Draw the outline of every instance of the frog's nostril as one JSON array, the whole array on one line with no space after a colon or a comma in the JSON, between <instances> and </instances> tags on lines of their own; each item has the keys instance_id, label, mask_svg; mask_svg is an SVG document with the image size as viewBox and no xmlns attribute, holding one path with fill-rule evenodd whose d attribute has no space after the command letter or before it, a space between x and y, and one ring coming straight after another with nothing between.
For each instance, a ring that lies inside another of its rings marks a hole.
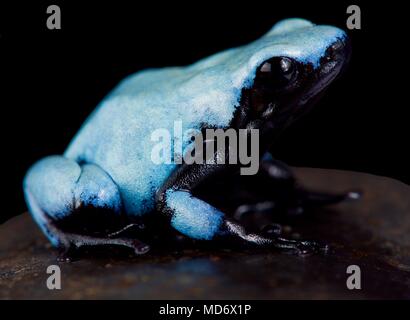
<instances>
[{"instance_id":1,"label":"frog's nostril","mask_svg":"<svg viewBox=\"0 0 410 320\"><path fill-rule=\"evenodd\" d=\"M325 56L329 60L333 59L343 47L343 43L339 40L335 42L327 48Z\"/></svg>"},{"instance_id":2,"label":"frog's nostril","mask_svg":"<svg viewBox=\"0 0 410 320\"><path fill-rule=\"evenodd\" d=\"M338 40L330 46L330 48L332 52L336 52L344 48L345 43L342 40Z\"/></svg>"},{"instance_id":3,"label":"frog's nostril","mask_svg":"<svg viewBox=\"0 0 410 320\"><path fill-rule=\"evenodd\" d=\"M342 61L346 59L349 54L348 53L348 47L347 42L344 41L340 39L338 39L327 48L326 52L324 57L326 61Z\"/></svg>"}]
</instances>

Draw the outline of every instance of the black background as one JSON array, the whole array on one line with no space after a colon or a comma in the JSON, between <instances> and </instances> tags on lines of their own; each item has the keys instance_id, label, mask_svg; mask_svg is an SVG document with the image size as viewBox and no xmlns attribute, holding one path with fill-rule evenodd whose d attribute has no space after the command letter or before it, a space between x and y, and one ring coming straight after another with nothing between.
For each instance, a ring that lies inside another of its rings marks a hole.
<instances>
[{"instance_id":1,"label":"black background","mask_svg":"<svg viewBox=\"0 0 410 320\"><path fill-rule=\"evenodd\" d=\"M11 6L2 4L0 11L1 98L0 102L2 118L2 202L4 207L0 212L0 221L25 210L21 187L22 179L27 168L36 160L48 154L61 154L85 118L101 99L126 75L147 67L158 67L189 64L203 57L227 48L247 43L262 35L278 20L288 17L303 17L319 24L330 24L346 29L346 9L350 2L286 1L269 1L227 2L196 1L186 2L154 2L149 5L136 2L113 1L109 4L76 1L20 2ZM273 151L276 157L292 165L335 168L361 171L388 176L410 183L409 158L407 154L409 132L408 119L408 50L405 45L409 40L404 8L392 2L380 4L357 1L362 11L362 29L349 31L353 49L351 64L344 76L333 84L323 99L311 113L288 130ZM46 26L46 7L51 4L59 4L62 14L62 30L48 30Z\"/></svg>"}]
</instances>

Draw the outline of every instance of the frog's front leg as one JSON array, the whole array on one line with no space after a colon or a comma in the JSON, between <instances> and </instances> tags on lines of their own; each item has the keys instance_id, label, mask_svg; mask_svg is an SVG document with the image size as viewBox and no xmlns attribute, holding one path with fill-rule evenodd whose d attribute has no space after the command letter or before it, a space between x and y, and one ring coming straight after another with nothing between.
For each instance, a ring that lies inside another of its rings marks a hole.
<instances>
[{"instance_id":1,"label":"frog's front leg","mask_svg":"<svg viewBox=\"0 0 410 320\"><path fill-rule=\"evenodd\" d=\"M81 164L61 156L51 156L41 160L31 167L24 180L24 191L30 212L52 244L64 251L71 252L79 247L86 246L116 245L130 247L137 253L144 253L149 249L146 245L135 239L119 238L112 228L122 229L126 220L122 211L122 203L118 187L109 175L97 165L91 164Z\"/></svg>"},{"instance_id":2,"label":"frog's front leg","mask_svg":"<svg viewBox=\"0 0 410 320\"><path fill-rule=\"evenodd\" d=\"M322 249L316 242L310 241L302 241L286 239L281 237L277 234L267 234L250 232L238 222L233 219L227 218L223 212L206 202L192 195L191 190L205 178L212 174L216 174L224 169L221 165L193 165L183 165L175 172L164 186L157 192L157 209L168 216L173 227L183 234L193 239L204 240L210 240L225 239L252 244L260 246L264 246L287 250L295 250L300 253L305 253Z\"/></svg>"},{"instance_id":3,"label":"frog's front leg","mask_svg":"<svg viewBox=\"0 0 410 320\"><path fill-rule=\"evenodd\" d=\"M303 214L310 209L323 206L335 204L348 200L357 200L361 196L360 192L351 190L343 193L329 193L310 190L300 186L291 169L287 165L280 161L274 159L270 153L266 153L260 164L260 172L255 176L253 181L246 183L252 186L252 191L255 195L255 198L260 200L253 203L246 204L239 206L235 213L235 217L240 220L244 215L253 213L273 211L278 214L282 213L286 214L295 215Z\"/></svg>"}]
</instances>

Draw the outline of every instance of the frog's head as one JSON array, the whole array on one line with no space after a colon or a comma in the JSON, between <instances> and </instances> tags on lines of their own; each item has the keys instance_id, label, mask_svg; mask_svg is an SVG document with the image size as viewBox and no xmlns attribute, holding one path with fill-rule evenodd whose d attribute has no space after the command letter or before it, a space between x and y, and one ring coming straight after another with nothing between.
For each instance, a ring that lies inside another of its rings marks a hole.
<instances>
[{"instance_id":1,"label":"frog's head","mask_svg":"<svg viewBox=\"0 0 410 320\"><path fill-rule=\"evenodd\" d=\"M256 50L252 55L251 64L254 70L252 84L242 91L242 115L246 115L246 126L251 127L281 129L298 117L308 111L312 105L345 66L350 57L350 48L346 34L340 29L329 26L317 26L308 21L300 19L288 19L278 23L263 37L253 45Z\"/></svg>"}]
</instances>

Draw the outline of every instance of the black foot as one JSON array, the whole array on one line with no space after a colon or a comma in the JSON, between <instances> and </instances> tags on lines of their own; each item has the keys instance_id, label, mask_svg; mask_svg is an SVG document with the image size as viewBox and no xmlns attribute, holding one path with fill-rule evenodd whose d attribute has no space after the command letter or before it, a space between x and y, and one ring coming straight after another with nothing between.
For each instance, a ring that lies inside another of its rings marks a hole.
<instances>
[{"instance_id":1,"label":"black foot","mask_svg":"<svg viewBox=\"0 0 410 320\"><path fill-rule=\"evenodd\" d=\"M57 261L60 262L71 262L75 260L77 256L77 251L74 247L70 246L66 247L60 247L59 249L59 253L57 257Z\"/></svg>"},{"instance_id":2,"label":"black foot","mask_svg":"<svg viewBox=\"0 0 410 320\"><path fill-rule=\"evenodd\" d=\"M293 251L297 254L302 255L307 255L317 253L328 253L330 248L327 244L319 244L318 242L309 240L298 240L288 239L279 237L271 239L273 240L273 247L280 249L283 249Z\"/></svg>"},{"instance_id":3,"label":"black foot","mask_svg":"<svg viewBox=\"0 0 410 320\"><path fill-rule=\"evenodd\" d=\"M358 200L361 196L361 192L352 190L344 193L335 194L322 192L311 191L299 186L291 170L286 164L274 159L268 153L261 163L261 176L267 178L270 185L268 184L273 193L268 197L271 209L277 211L286 211L292 215L304 213L306 209L335 204L348 200ZM258 212L269 209L261 203L245 208L249 211Z\"/></svg>"},{"instance_id":4,"label":"black foot","mask_svg":"<svg viewBox=\"0 0 410 320\"><path fill-rule=\"evenodd\" d=\"M136 239L120 238L100 238L88 236L80 235L76 234L64 233L61 237L61 239L64 239L61 245L60 254L57 261L67 262L72 261L75 257L79 249L85 247L115 246L125 247L132 249L135 255L139 255L147 253L151 249L148 245Z\"/></svg>"},{"instance_id":5,"label":"black foot","mask_svg":"<svg viewBox=\"0 0 410 320\"><path fill-rule=\"evenodd\" d=\"M296 189L296 200L301 206L308 207L314 207L330 205L339 203L344 201L353 200L357 200L361 198L362 194L360 191L354 191L352 190L344 193L336 194L327 193L311 191L305 189L299 188L301 189Z\"/></svg>"},{"instance_id":6,"label":"black foot","mask_svg":"<svg viewBox=\"0 0 410 320\"><path fill-rule=\"evenodd\" d=\"M265 227L261 232L255 233L249 232L238 222L231 220L225 220L226 233L234 237L234 239L239 239L249 244L255 245L259 247L265 247L278 249L282 251L292 252L301 255L306 255L314 253L327 253L329 250L329 246L320 244L316 241L300 240L288 239L282 236L282 230L281 226L276 224L269 227Z\"/></svg>"}]
</instances>

